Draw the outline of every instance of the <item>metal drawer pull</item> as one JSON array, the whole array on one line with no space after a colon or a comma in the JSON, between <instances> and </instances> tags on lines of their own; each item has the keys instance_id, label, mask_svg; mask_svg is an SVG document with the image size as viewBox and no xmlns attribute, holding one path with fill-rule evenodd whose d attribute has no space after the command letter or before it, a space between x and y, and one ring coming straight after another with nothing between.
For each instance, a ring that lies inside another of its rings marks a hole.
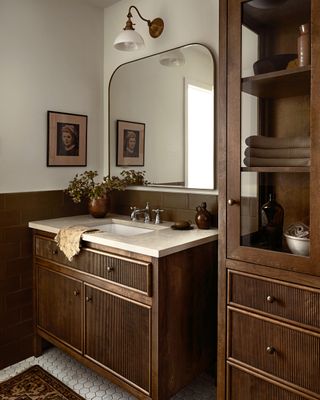
<instances>
[{"instance_id":1,"label":"metal drawer pull","mask_svg":"<svg viewBox=\"0 0 320 400\"><path fill-rule=\"evenodd\" d=\"M86 301L87 302L92 302L92 297L88 296L87 295L85 299Z\"/></svg>"},{"instance_id":2,"label":"metal drawer pull","mask_svg":"<svg viewBox=\"0 0 320 400\"><path fill-rule=\"evenodd\" d=\"M276 349L274 347L270 346L269 345L266 349L267 353L271 355L275 353L276 353Z\"/></svg>"},{"instance_id":3,"label":"metal drawer pull","mask_svg":"<svg viewBox=\"0 0 320 400\"><path fill-rule=\"evenodd\" d=\"M111 272L114 271L114 267L108 266L107 267L107 272Z\"/></svg>"},{"instance_id":4,"label":"metal drawer pull","mask_svg":"<svg viewBox=\"0 0 320 400\"><path fill-rule=\"evenodd\" d=\"M237 202L233 199L228 199L227 203L228 203L229 206L235 205L236 203Z\"/></svg>"},{"instance_id":5,"label":"metal drawer pull","mask_svg":"<svg viewBox=\"0 0 320 400\"><path fill-rule=\"evenodd\" d=\"M52 249L52 255L57 255L58 253L58 249L54 249L53 251Z\"/></svg>"},{"instance_id":6,"label":"metal drawer pull","mask_svg":"<svg viewBox=\"0 0 320 400\"><path fill-rule=\"evenodd\" d=\"M269 303L273 303L275 301L275 297L268 295L266 298L267 302Z\"/></svg>"},{"instance_id":7,"label":"metal drawer pull","mask_svg":"<svg viewBox=\"0 0 320 400\"><path fill-rule=\"evenodd\" d=\"M78 296L80 292L78 291L80 290L74 290L73 293L74 296Z\"/></svg>"}]
</instances>

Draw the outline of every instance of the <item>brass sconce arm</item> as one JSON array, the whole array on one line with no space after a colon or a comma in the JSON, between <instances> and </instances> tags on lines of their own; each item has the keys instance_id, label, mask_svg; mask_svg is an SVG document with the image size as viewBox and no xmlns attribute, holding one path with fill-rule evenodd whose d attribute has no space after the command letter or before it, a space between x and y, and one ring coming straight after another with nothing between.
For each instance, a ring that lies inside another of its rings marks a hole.
<instances>
[{"instance_id":1,"label":"brass sconce arm","mask_svg":"<svg viewBox=\"0 0 320 400\"><path fill-rule=\"evenodd\" d=\"M134 25L131 20L132 16L131 10L134 9L142 20L148 23L149 31L151 37L156 38L160 36L163 31L164 27L164 23L162 19L160 18L156 18L152 21L147 19L142 16L137 7L132 5L129 8L127 16L128 19L125 26L124 30L134 30L133 25Z\"/></svg>"}]
</instances>

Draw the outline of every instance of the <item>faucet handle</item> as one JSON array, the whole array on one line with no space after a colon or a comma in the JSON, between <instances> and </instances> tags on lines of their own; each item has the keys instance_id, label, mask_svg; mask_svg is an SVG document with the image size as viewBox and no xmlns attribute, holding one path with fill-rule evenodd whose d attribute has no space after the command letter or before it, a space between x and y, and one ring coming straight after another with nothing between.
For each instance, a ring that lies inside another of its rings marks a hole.
<instances>
[{"instance_id":1,"label":"faucet handle","mask_svg":"<svg viewBox=\"0 0 320 400\"><path fill-rule=\"evenodd\" d=\"M134 207L130 206L130 210L132 211L130 215L130 219L133 221L136 221L136 215L137 207L133 206Z\"/></svg>"},{"instance_id":2,"label":"faucet handle","mask_svg":"<svg viewBox=\"0 0 320 400\"><path fill-rule=\"evenodd\" d=\"M151 211L155 212L156 216L155 217L155 224L160 224L161 222L160 213L164 211L165 210L161 209L157 208L158 209L154 209Z\"/></svg>"}]
</instances>

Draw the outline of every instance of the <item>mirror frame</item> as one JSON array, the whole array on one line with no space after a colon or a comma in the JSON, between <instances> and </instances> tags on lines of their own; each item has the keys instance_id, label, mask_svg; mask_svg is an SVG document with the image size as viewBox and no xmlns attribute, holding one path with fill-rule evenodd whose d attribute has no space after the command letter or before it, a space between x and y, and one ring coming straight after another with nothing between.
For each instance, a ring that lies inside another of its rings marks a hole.
<instances>
[{"instance_id":1,"label":"mirror frame","mask_svg":"<svg viewBox=\"0 0 320 400\"><path fill-rule=\"evenodd\" d=\"M145 56L120 64L113 72L109 80L108 89L108 175L111 172L110 149L111 116L111 85L112 79L119 68L132 63L166 53L170 51L178 50L187 46L198 45L205 47L209 52L212 58L213 66L213 83L214 91L213 108L214 116L213 123L214 147L213 151L214 161L214 182L213 189L205 189L181 187L166 185L136 185L128 186L126 190L154 191L157 192L185 193L204 194L218 194L217 183L217 120L216 116L217 110L217 63L213 52L210 47L203 43L193 42L194 43L189 43Z\"/></svg>"}]
</instances>

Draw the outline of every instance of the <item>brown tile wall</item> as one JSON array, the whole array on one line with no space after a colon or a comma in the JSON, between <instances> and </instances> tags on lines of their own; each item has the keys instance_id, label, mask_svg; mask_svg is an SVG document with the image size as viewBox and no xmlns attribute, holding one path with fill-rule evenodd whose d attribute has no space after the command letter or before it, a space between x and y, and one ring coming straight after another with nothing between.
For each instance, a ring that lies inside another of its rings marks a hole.
<instances>
[{"instance_id":1,"label":"brown tile wall","mask_svg":"<svg viewBox=\"0 0 320 400\"><path fill-rule=\"evenodd\" d=\"M148 201L151 209L159 208L165 210L161 215L162 220L172 221L189 220L193 223L195 222L196 208L199 205L203 202L207 202L207 210L210 211L213 216L213 226L217 226L218 202L218 197L214 195L173 193L138 191L113 192L112 201L112 208L114 212L121 214L130 215L130 206L135 206L143 209ZM154 213L152 213L152 217L154 217Z\"/></svg>"},{"instance_id":2,"label":"brown tile wall","mask_svg":"<svg viewBox=\"0 0 320 400\"><path fill-rule=\"evenodd\" d=\"M61 191L0 194L0 369L33 355L32 342L32 323L33 319L32 296L32 232L27 226L29 221L81 214L87 213L85 205L76 205ZM131 206L144 207L147 200L150 204L150 208L161 208L165 210L161 217L165 220L174 221L185 219L194 222L196 212L195 208L203 201L207 201L207 209L213 213L214 217L213 221L216 226L217 206L217 197L191 194L180 194L156 192L132 191L112 193L112 211L122 214L129 215Z\"/></svg>"},{"instance_id":3,"label":"brown tile wall","mask_svg":"<svg viewBox=\"0 0 320 400\"><path fill-rule=\"evenodd\" d=\"M6 194L0 194L0 369L33 355L32 342L32 323L33 319L32 296L32 231L27 227L28 221L87 213L83 206L74 205L61 191L49 191L47 192L14 193Z\"/></svg>"}]
</instances>

